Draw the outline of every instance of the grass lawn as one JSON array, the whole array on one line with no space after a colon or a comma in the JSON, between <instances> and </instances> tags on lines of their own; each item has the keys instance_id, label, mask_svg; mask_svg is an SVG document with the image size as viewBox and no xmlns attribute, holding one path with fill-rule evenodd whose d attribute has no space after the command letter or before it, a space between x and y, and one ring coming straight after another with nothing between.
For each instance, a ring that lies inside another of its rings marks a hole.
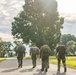
<instances>
[{"instance_id":1,"label":"grass lawn","mask_svg":"<svg viewBox=\"0 0 76 75\"><path fill-rule=\"evenodd\" d=\"M76 70L76 56L67 56L66 59L66 65L69 67L75 68ZM51 59L49 60L51 64L52 63L57 64L57 61L56 57L53 56L49 58ZM61 62L61 64L62 64L62 63Z\"/></svg>"},{"instance_id":2,"label":"grass lawn","mask_svg":"<svg viewBox=\"0 0 76 75\"><path fill-rule=\"evenodd\" d=\"M6 59L4 58L0 58L0 62Z\"/></svg>"},{"instance_id":3,"label":"grass lawn","mask_svg":"<svg viewBox=\"0 0 76 75\"><path fill-rule=\"evenodd\" d=\"M25 56L24 58L26 59L30 59L32 57L30 56Z\"/></svg>"}]
</instances>

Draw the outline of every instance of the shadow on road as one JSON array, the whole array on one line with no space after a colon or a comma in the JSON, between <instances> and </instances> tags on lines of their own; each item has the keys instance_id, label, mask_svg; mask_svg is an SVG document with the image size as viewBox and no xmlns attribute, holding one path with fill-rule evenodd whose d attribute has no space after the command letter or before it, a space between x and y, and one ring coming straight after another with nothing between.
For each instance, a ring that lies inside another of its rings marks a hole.
<instances>
[{"instance_id":1,"label":"shadow on road","mask_svg":"<svg viewBox=\"0 0 76 75\"><path fill-rule=\"evenodd\" d=\"M26 69L19 71L22 72L29 72L33 71L33 68L28 68L30 69Z\"/></svg>"},{"instance_id":2,"label":"shadow on road","mask_svg":"<svg viewBox=\"0 0 76 75\"><path fill-rule=\"evenodd\" d=\"M35 75L47 75L47 73L44 73L40 71L40 72L32 74Z\"/></svg>"},{"instance_id":3,"label":"shadow on road","mask_svg":"<svg viewBox=\"0 0 76 75\"><path fill-rule=\"evenodd\" d=\"M12 72L16 70L18 70L18 68L14 68L10 69L2 71L3 72Z\"/></svg>"},{"instance_id":4,"label":"shadow on road","mask_svg":"<svg viewBox=\"0 0 76 75\"><path fill-rule=\"evenodd\" d=\"M64 72L62 73L58 72L55 74L52 75L66 75L66 73Z\"/></svg>"},{"instance_id":5,"label":"shadow on road","mask_svg":"<svg viewBox=\"0 0 76 75\"><path fill-rule=\"evenodd\" d=\"M47 73L45 72L43 72L39 69L35 70L39 73L35 73L32 75L47 75Z\"/></svg>"}]
</instances>

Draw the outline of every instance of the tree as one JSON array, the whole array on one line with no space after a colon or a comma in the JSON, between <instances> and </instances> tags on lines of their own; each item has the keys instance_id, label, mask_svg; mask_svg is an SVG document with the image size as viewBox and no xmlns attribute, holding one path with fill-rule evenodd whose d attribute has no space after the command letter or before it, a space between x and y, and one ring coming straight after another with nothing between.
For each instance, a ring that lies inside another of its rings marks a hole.
<instances>
[{"instance_id":1,"label":"tree","mask_svg":"<svg viewBox=\"0 0 76 75\"><path fill-rule=\"evenodd\" d=\"M66 45L68 41L71 41L72 40L76 42L76 37L73 35L69 34L65 34L61 36L61 40L64 45Z\"/></svg>"},{"instance_id":2,"label":"tree","mask_svg":"<svg viewBox=\"0 0 76 75\"><path fill-rule=\"evenodd\" d=\"M76 50L76 42L72 40L70 41L68 41L67 44L67 53L70 54L68 53L75 54Z\"/></svg>"},{"instance_id":3,"label":"tree","mask_svg":"<svg viewBox=\"0 0 76 75\"><path fill-rule=\"evenodd\" d=\"M36 43L38 47L41 47L44 43L45 41L51 48L52 50L60 40L61 33L60 29L64 27L62 25L64 22L64 18L60 17L59 18L59 14L57 10L57 4L56 0L25 0L25 5L23 7L23 11L22 11L15 17L14 18L14 22L12 22L12 32L13 36L19 39L22 38L23 40L23 42L28 43L29 43L29 40L31 40L31 41Z\"/></svg>"},{"instance_id":4,"label":"tree","mask_svg":"<svg viewBox=\"0 0 76 75\"><path fill-rule=\"evenodd\" d=\"M0 38L0 57L1 57L5 56L2 54L4 54L3 45L3 41L1 37Z\"/></svg>"},{"instance_id":5,"label":"tree","mask_svg":"<svg viewBox=\"0 0 76 75\"><path fill-rule=\"evenodd\" d=\"M5 54L8 54L8 56L11 56L12 52L11 46L12 47L13 46L11 42L4 42L3 47L4 52L5 50Z\"/></svg>"},{"instance_id":6,"label":"tree","mask_svg":"<svg viewBox=\"0 0 76 75\"><path fill-rule=\"evenodd\" d=\"M3 42L2 38L0 36L0 43Z\"/></svg>"},{"instance_id":7,"label":"tree","mask_svg":"<svg viewBox=\"0 0 76 75\"><path fill-rule=\"evenodd\" d=\"M3 38L0 38L0 57L4 57L6 53L7 54L8 54L9 57L12 52L11 47L14 45L10 42L6 42L1 39Z\"/></svg>"}]
</instances>

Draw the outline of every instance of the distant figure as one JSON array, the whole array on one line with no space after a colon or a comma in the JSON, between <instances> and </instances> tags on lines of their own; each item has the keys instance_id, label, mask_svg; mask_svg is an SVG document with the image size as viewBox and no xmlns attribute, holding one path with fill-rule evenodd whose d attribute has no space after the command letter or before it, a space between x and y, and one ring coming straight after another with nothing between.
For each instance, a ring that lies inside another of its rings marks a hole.
<instances>
[{"instance_id":1,"label":"distant figure","mask_svg":"<svg viewBox=\"0 0 76 75\"><path fill-rule=\"evenodd\" d=\"M61 59L64 67L64 72L66 72L66 60L65 56L66 52L66 47L64 45L60 44L59 45L56 50L57 51L56 54L58 62L58 70L60 73L60 65Z\"/></svg>"},{"instance_id":2,"label":"distant figure","mask_svg":"<svg viewBox=\"0 0 76 75\"><path fill-rule=\"evenodd\" d=\"M33 68L35 68L36 67L36 63L37 55L39 55L39 48L35 45L37 44L33 43L31 48L30 49L30 53L32 61Z\"/></svg>"},{"instance_id":3,"label":"distant figure","mask_svg":"<svg viewBox=\"0 0 76 75\"><path fill-rule=\"evenodd\" d=\"M26 50L25 46L22 45L22 44L19 44L18 48L17 46L17 53L16 51L18 63L18 68L21 67L22 69L23 59L24 55L25 57L25 50Z\"/></svg>"},{"instance_id":4,"label":"distant figure","mask_svg":"<svg viewBox=\"0 0 76 75\"><path fill-rule=\"evenodd\" d=\"M40 52L40 57L42 61L42 67L41 71L44 71L44 69L46 73L47 72L49 67L49 58L51 51L49 46L47 45L43 45L42 47L41 45Z\"/></svg>"}]
</instances>

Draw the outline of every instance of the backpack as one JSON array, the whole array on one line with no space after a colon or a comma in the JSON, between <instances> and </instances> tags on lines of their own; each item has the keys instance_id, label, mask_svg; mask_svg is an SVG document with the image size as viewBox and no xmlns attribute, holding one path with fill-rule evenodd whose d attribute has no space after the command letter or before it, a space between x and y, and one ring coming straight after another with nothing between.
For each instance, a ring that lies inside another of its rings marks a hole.
<instances>
[{"instance_id":1,"label":"backpack","mask_svg":"<svg viewBox=\"0 0 76 75\"><path fill-rule=\"evenodd\" d=\"M46 45L44 45L42 49L43 56L46 56L44 57L49 56L50 52L50 48Z\"/></svg>"},{"instance_id":2,"label":"backpack","mask_svg":"<svg viewBox=\"0 0 76 75\"><path fill-rule=\"evenodd\" d=\"M25 52L25 47L21 45L19 46L18 47L18 51L21 52Z\"/></svg>"},{"instance_id":3,"label":"backpack","mask_svg":"<svg viewBox=\"0 0 76 75\"><path fill-rule=\"evenodd\" d=\"M66 50L65 46L61 45L63 46L59 46L58 49L59 55L64 55L66 51Z\"/></svg>"},{"instance_id":4,"label":"backpack","mask_svg":"<svg viewBox=\"0 0 76 75\"><path fill-rule=\"evenodd\" d=\"M32 54L38 54L38 48L37 47L33 47L31 48Z\"/></svg>"}]
</instances>

